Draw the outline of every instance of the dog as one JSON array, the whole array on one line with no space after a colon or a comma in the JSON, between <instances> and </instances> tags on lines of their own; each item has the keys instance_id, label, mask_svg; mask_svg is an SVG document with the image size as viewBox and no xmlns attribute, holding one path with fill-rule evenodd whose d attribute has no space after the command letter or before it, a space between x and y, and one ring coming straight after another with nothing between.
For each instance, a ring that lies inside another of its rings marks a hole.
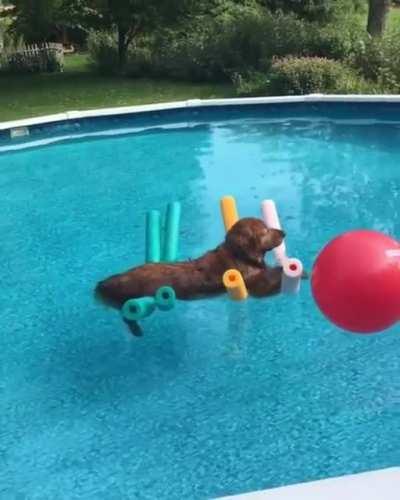
<instances>
[{"instance_id":1,"label":"dog","mask_svg":"<svg viewBox=\"0 0 400 500\"><path fill-rule=\"evenodd\" d=\"M282 230L268 228L260 219L252 218L244 218L237 221L226 234L225 241L213 250L196 259L183 262L169 263L150 263L133 268L119 274L114 275L98 283L95 289L95 295L98 300L109 306L120 309L127 300L145 296L154 296L159 287L167 285L173 287L177 298L183 300L191 300L218 295L226 292L221 278L226 270L233 268L239 270L242 275L250 295L254 297L264 297L279 293L281 287L282 267L269 267L265 262L265 253L282 244L285 234ZM141 335L139 324L128 324L133 334Z\"/></svg>"}]
</instances>

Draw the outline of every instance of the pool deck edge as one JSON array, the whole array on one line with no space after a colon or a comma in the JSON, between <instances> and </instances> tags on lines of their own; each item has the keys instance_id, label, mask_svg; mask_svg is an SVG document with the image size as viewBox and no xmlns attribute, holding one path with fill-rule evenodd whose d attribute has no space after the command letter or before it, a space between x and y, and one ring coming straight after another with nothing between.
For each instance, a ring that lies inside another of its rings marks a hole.
<instances>
[{"instance_id":1,"label":"pool deck edge","mask_svg":"<svg viewBox=\"0 0 400 500\"><path fill-rule=\"evenodd\" d=\"M361 94L351 95L340 95L311 94L302 96L253 97L245 98L207 99L193 99L182 101L130 106L84 110L69 111L50 115L34 117L10 121L0 122L0 131L4 131L37 125L50 124L59 122L79 119L84 118L91 118L108 116L151 112L158 111L201 107L206 106L210 107L264 104L319 102L369 102L373 103L386 102L400 102L400 95L365 95Z\"/></svg>"},{"instance_id":2,"label":"pool deck edge","mask_svg":"<svg viewBox=\"0 0 400 500\"><path fill-rule=\"evenodd\" d=\"M337 477L282 487L219 498L218 500L320 500L398 500L400 489L400 466L390 468Z\"/></svg>"}]
</instances>

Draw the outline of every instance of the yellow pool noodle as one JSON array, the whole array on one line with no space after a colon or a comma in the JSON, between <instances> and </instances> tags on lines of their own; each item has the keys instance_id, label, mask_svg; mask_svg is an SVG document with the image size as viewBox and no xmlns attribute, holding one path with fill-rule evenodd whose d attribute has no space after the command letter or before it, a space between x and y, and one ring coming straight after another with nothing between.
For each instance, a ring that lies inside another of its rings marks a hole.
<instances>
[{"instance_id":1,"label":"yellow pool noodle","mask_svg":"<svg viewBox=\"0 0 400 500\"><path fill-rule=\"evenodd\" d=\"M233 225L239 220L239 217L237 209L236 202L233 196L224 196L221 200L220 205L221 203L221 210L223 218L225 229L227 233Z\"/></svg>"},{"instance_id":2,"label":"yellow pool noodle","mask_svg":"<svg viewBox=\"0 0 400 500\"><path fill-rule=\"evenodd\" d=\"M226 289L232 300L239 301L247 299L248 293L245 283L241 274L238 270L234 269L230 269L225 272L223 276L223 283Z\"/></svg>"}]
</instances>

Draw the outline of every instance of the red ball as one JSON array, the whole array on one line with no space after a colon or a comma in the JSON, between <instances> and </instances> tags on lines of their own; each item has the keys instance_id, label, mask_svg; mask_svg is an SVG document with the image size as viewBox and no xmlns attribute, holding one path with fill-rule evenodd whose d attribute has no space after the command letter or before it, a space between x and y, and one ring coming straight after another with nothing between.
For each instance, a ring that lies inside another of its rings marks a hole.
<instances>
[{"instance_id":1,"label":"red ball","mask_svg":"<svg viewBox=\"0 0 400 500\"><path fill-rule=\"evenodd\" d=\"M318 306L327 318L342 329L364 334L378 332L388 328L400 319L400 244L395 240L377 231L359 230L346 233L334 239L322 250L313 267L311 283L314 298Z\"/></svg>"}]
</instances>

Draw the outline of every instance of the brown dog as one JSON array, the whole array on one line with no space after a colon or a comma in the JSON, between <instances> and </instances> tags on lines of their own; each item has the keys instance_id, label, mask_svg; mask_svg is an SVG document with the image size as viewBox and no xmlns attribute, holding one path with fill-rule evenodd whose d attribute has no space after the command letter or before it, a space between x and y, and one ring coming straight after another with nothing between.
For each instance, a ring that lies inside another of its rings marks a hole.
<instances>
[{"instance_id":1,"label":"brown dog","mask_svg":"<svg viewBox=\"0 0 400 500\"><path fill-rule=\"evenodd\" d=\"M282 271L280 267L269 268L264 261L265 253L280 245L285 235L283 231L267 228L261 220L253 218L245 218L240 220L228 231L224 243L197 259L184 262L146 264L108 278L98 283L95 291L96 297L106 304L120 309L128 299L154 295L159 287L167 285L172 286L178 299L187 300L220 294L225 291L222 281L222 276L226 270L234 268L240 271L244 279L250 295L260 297L275 294L280 291ZM130 325L132 333L138 334L137 325Z\"/></svg>"}]
</instances>

